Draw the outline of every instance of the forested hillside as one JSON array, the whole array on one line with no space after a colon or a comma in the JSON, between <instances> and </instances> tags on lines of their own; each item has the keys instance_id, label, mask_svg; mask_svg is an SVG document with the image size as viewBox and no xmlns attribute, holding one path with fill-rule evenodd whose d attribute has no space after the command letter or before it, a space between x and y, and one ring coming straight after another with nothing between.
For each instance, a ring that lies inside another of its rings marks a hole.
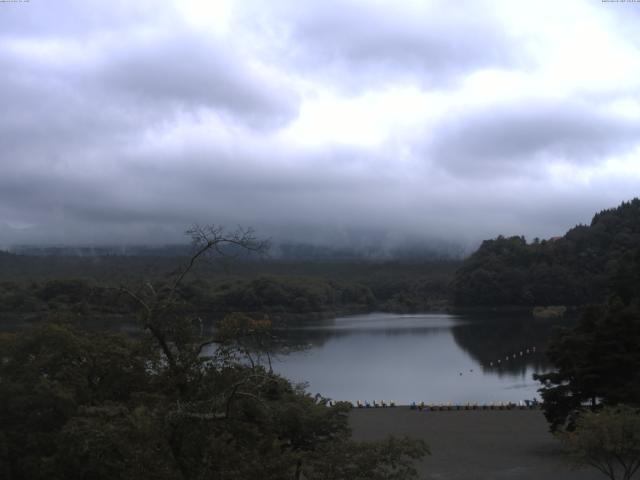
<instances>
[{"instance_id":1,"label":"forested hillside","mask_svg":"<svg viewBox=\"0 0 640 480\"><path fill-rule=\"evenodd\" d=\"M456 274L451 286L454 303L461 306L487 306L578 305L601 302L607 297L612 282L623 281L626 267L637 253L640 245L640 199L636 198L615 208L601 211L594 216L590 225L578 225L567 232L563 237L547 240L535 240L528 244L524 237L499 238L484 241L478 250L466 260Z\"/></svg>"},{"instance_id":2,"label":"forested hillside","mask_svg":"<svg viewBox=\"0 0 640 480\"><path fill-rule=\"evenodd\" d=\"M204 263L193 270L193 278L181 285L180 293L188 308L203 316L219 316L231 312L262 312L272 314L300 314L317 313L332 314L378 310L401 312L441 310L447 306L448 285L459 262L451 261L430 262L290 261L274 260L234 261L219 259L212 263ZM0 252L0 317L8 318L16 316L45 317L54 312L71 311L83 316L126 315L131 314L131 306L121 288L147 281L154 285L162 284L175 268L185 261L185 257L158 257L137 255L119 256L112 255L91 257L14 255Z\"/></svg>"}]
</instances>

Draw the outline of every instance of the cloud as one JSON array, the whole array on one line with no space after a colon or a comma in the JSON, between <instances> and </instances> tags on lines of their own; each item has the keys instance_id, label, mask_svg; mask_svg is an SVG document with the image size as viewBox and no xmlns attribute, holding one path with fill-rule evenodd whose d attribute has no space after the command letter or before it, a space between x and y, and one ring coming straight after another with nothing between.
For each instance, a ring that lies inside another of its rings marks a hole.
<instances>
[{"instance_id":1,"label":"cloud","mask_svg":"<svg viewBox=\"0 0 640 480\"><path fill-rule=\"evenodd\" d=\"M554 101L529 99L515 104L496 105L464 112L459 112L444 119L431 134L432 138L426 149L428 155L437 165L455 175L470 177L483 177L508 176L524 174L534 176L545 173L541 170L551 163L566 163L578 166L602 161L612 155L624 153L632 149L640 143L640 124L634 119L608 112L601 106L585 104L576 100Z\"/></svg>"},{"instance_id":2,"label":"cloud","mask_svg":"<svg viewBox=\"0 0 640 480\"><path fill-rule=\"evenodd\" d=\"M103 67L92 73L102 88L126 95L122 103L131 104L144 102L156 109L171 109L172 105L190 109L211 109L223 112L236 121L245 121L251 125L276 127L296 116L298 100L296 92L286 88L275 78L271 78L249 64L241 54L229 50L223 39L206 37L185 33L167 35L155 35L150 38L131 39L111 47L104 61Z\"/></svg>"},{"instance_id":3,"label":"cloud","mask_svg":"<svg viewBox=\"0 0 640 480\"><path fill-rule=\"evenodd\" d=\"M379 85L387 85L402 81L440 87L464 74L477 69L512 65L520 61L523 51L518 54L510 46L510 36L485 2L464 2L453 9L450 2L438 1L419 2L343 1L333 0L319 3L304 3L285 1L270 2L260 18L268 24L261 27L278 39L278 56L289 68L298 69L307 74L328 79L336 87L357 91Z\"/></svg>"},{"instance_id":4,"label":"cloud","mask_svg":"<svg viewBox=\"0 0 640 480\"><path fill-rule=\"evenodd\" d=\"M623 15L578 0L521 6L504 0L456 3L403 1L256 2L140 1L93 2L64 0L0 5L0 66L4 79L0 94L0 243L114 243L178 241L191 222L253 225L266 235L318 242L400 241L405 238L453 238L472 242L499 234L556 235L600 209L637 195L640 178L638 163L640 67L639 38Z\"/></svg>"},{"instance_id":5,"label":"cloud","mask_svg":"<svg viewBox=\"0 0 640 480\"><path fill-rule=\"evenodd\" d=\"M101 132L102 123L120 124L130 129L129 118L144 125L157 121L165 121L180 112L209 109L217 112L231 121L244 123L259 128L275 128L297 115L298 93L282 78L256 64L233 39L194 30L171 8L144 1L129 7L130 2L117 1L109 4L88 6L88 2L65 1L48 7L43 4L25 5L20 12L15 8L10 9L10 16L23 28L8 27L0 37L0 63L9 74L1 94L13 117L34 109L40 123L60 126L60 122L52 121L67 114L78 115L81 110L94 117L94 131ZM87 123L76 118L69 121L80 128Z\"/></svg>"},{"instance_id":6,"label":"cloud","mask_svg":"<svg viewBox=\"0 0 640 480\"><path fill-rule=\"evenodd\" d=\"M106 4L102 2L79 0L58 0L53 4L38 1L20 2L2 6L0 18L0 30L2 37L31 36L37 36L47 38L84 38L93 36L97 33L117 31L158 21L162 17L169 18L170 9L162 6L152 0L139 0L135 2L130 2L126 0L113 0Z\"/></svg>"}]
</instances>

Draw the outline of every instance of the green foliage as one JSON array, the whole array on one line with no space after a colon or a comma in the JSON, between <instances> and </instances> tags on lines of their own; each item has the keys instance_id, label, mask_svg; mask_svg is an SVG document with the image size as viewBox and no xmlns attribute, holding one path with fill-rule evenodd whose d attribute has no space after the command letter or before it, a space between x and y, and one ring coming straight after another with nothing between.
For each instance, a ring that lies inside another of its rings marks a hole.
<instances>
[{"instance_id":1,"label":"green foliage","mask_svg":"<svg viewBox=\"0 0 640 480\"><path fill-rule=\"evenodd\" d=\"M253 478L270 479L293 478L298 469L307 478L322 478L321 473L335 468L348 473L353 460L373 476L347 476L330 478L412 478L383 472L411 472L410 459L419 458L425 452L420 442L393 440L386 443L365 445L351 442L347 421L348 406L344 404L329 406L326 400L312 396L258 365L250 366L231 355L235 341L228 330L219 350L210 358L186 354L195 351L194 337L179 344L171 342L175 360L173 367L147 337L135 340L124 336L85 332L60 324L48 324L16 334L5 334L1 337L0 392L0 422L3 426L0 438L0 468L6 479L98 479ZM241 317L228 322L246 334L268 327L264 322L246 323Z\"/></svg>"},{"instance_id":2,"label":"green foliage","mask_svg":"<svg viewBox=\"0 0 640 480\"><path fill-rule=\"evenodd\" d=\"M640 340L640 311L636 305L629 306L612 306L608 309L592 308L587 311L574 329L562 331L551 344L547 353L557 370L547 374L535 376L543 385L541 392L544 402L545 414L553 429L561 428L585 403L594 408L601 404L611 404L626 403L640 405L640 351L638 347Z\"/></svg>"},{"instance_id":3,"label":"green foliage","mask_svg":"<svg viewBox=\"0 0 640 480\"><path fill-rule=\"evenodd\" d=\"M559 435L565 446L579 465L586 465L594 467L612 480L620 479L625 480L630 480L640 467L640 411L626 406L606 407L598 412L591 412L583 414L577 421L575 430L571 432L565 432Z\"/></svg>"},{"instance_id":4,"label":"green foliage","mask_svg":"<svg viewBox=\"0 0 640 480\"><path fill-rule=\"evenodd\" d=\"M623 203L617 208L603 211L595 215L589 227L580 225L568 231L564 237L527 243L523 237L498 238L483 242L479 249L464 262L450 285L455 304L467 306L487 306L510 305L526 306L541 305L581 305L604 301L608 294L608 280L628 262L630 256L640 242L640 199Z\"/></svg>"},{"instance_id":5,"label":"green foliage","mask_svg":"<svg viewBox=\"0 0 640 480\"><path fill-rule=\"evenodd\" d=\"M37 296L44 301L50 301L62 297L65 303L79 303L91 296L91 289L87 283L76 279L59 279L57 280L51 280L45 283L37 292Z\"/></svg>"},{"instance_id":6,"label":"green foliage","mask_svg":"<svg viewBox=\"0 0 640 480\"><path fill-rule=\"evenodd\" d=\"M640 257L637 252L633 257L636 261L621 265L619 274L614 275L609 303L605 306L588 308L575 328L561 330L550 344L547 353L556 368L555 372L534 376L544 384L540 391L544 400L545 414L553 429L567 427L572 428L575 417L587 405L595 409L602 405L615 405L619 404L640 405L640 308Z\"/></svg>"},{"instance_id":7,"label":"green foliage","mask_svg":"<svg viewBox=\"0 0 640 480\"><path fill-rule=\"evenodd\" d=\"M263 247L247 229L228 234L221 228L195 226L190 232L196 249L186 264L162 280L156 277L135 288L104 286L88 280L48 280L44 283L3 284L0 299L7 310L16 292L38 300L47 316L59 319L19 333L0 334L0 471L7 480L40 479L203 479L364 478L383 479L416 478L412 462L428 453L424 443L407 439L365 444L352 442L347 420L348 404L330 405L325 398L313 397L263 366L261 359L268 356L271 324L267 316L259 320L242 313L231 314L219 323L215 336L207 337L197 311L223 299L227 307L236 303L262 312L294 305L301 312L357 302L372 303L370 290L355 284L344 285L320 279L307 280L260 277L238 284L212 284L202 279L187 284L184 276L194 272L197 258L226 246L257 251ZM106 311L135 312L143 332L137 337L83 331L64 323L90 313Z\"/></svg>"},{"instance_id":8,"label":"green foliage","mask_svg":"<svg viewBox=\"0 0 640 480\"><path fill-rule=\"evenodd\" d=\"M4 434L3 463L6 470L13 472L8 478L48 478L56 468L58 443L61 431L69 421L77 415L81 407L114 403L129 403L134 392L143 393L150 388L148 375L144 372L153 356L126 338L116 335L97 335L81 334L65 326L49 324L18 334L5 334L1 339L2 363L0 367L0 420Z\"/></svg>"},{"instance_id":9,"label":"green foliage","mask_svg":"<svg viewBox=\"0 0 640 480\"><path fill-rule=\"evenodd\" d=\"M225 275L205 269L196 268L197 278L181 282L178 292L184 307L204 318L217 317L234 312L257 312L278 315L296 315L312 313L330 313L334 314L382 310L400 312L422 311L446 308L447 289L455 264L410 265L406 264L353 264L350 276L344 271L345 265L339 265L337 271L331 272L332 265L297 264L291 273L280 270L290 265L277 262L270 262L251 267L245 266L247 273L240 275ZM105 322L106 318L133 318L137 304L124 294L108 273L110 262L119 265L123 258L100 259L107 273L94 279L75 277L45 278L39 277L32 281L0 281L0 312L3 318L35 317L45 318L53 312L63 311L81 314L79 319ZM132 273L122 284L139 285L138 276L145 272L138 263L139 259L123 256L131 262ZM167 275L156 272L150 278L150 283L160 288ZM60 262L59 258L50 259L45 257L41 263ZM259 265L265 271L274 273L260 273Z\"/></svg>"}]
</instances>

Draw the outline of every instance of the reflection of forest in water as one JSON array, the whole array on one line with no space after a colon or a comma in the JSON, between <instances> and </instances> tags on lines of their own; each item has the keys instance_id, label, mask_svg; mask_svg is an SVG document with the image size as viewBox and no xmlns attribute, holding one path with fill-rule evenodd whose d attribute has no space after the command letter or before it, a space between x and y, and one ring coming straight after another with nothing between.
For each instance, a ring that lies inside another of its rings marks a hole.
<instances>
[{"instance_id":1,"label":"reflection of forest in water","mask_svg":"<svg viewBox=\"0 0 640 480\"><path fill-rule=\"evenodd\" d=\"M547 371L552 368L545 355L546 348L555 328L559 326L571 326L574 320L538 320L529 315L515 314L503 314L493 312L486 314L477 314L458 316L443 315L435 322L431 319L425 322L423 316L416 316L416 325L407 325L405 316L394 319L392 314L386 314L386 319L377 326L366 320L359 326L357 321L342 323L343 319L315 320L310 323L300 322L293 322L276 330L277 343L291 350L320 348L332 340L362 334L393 337L408 335L417 336L430 336L451 333L456 344L482 366L483 372L501 376L505 375L522 376L529 371ZM399 323L394 327L394 321Z\"/></svg>"},{"instance_id":2,"label":"reflection of forest in water","mask_svg":"<svg viewBox=\"0 0 640 480\"><path fill-rule=\"evenodd\" d=\"M368 314L328 319L315 319L309 322L302 320L290 321L280 325L273 331L278 343L292 349L319 348L324 346L328 341L362 334L395 337L408 335L423 336L440 335L451 331L454 321L447 315L442 315L442 321L429 321L426 325L423 321L425 315L416 315L413 324L407 325L406 319L412 317L408 315L398 316L393 314ZM369 315L379 315L380 323L371 322ZM359 319L363 319L362 324L359 323ZM344 320L349 320L345 324Z\"/></svg>"},{"instance_id":3,"label":"reflection of forest in water","mask_svg":"<svg viewBox=\"0 0 640 480\"><path fill-rule=\"evenodd\" d=\"M549 371L552 367L545 355L546 349L556 327L573 325L573 320L539 320L527 315L492 315L475 315L461 318L468 320L452 328L453 336L457 345L466 352L481 365L484 371L499 375L524 375L528 370Z\"/></svg>"},{"instance_id":4,"label":"reflection of forest in water","mask_svg":"<svg viewBox=\"0 0 640 480\"><path fill-rule=\"evenodd\" d=\"M399 343L392 340L405 336L425 339L425 349L430 348L427 336L434 342L440 342L435 337L451 334L455 344L481 366L482 373L499 376L529 376L531 371L547 371L552 368L545 356L546 348L555 326L571 326L574 320L537 320L528 315L490 313L485 314L448 315L444 314L414 315L375 314L357 315L327 319L320 316L292 316L274 320L274 340L271 344L271 354L284 360L288 353L304 350L320 349L333 340L343 340L354 336L352 347L355 355L367 344L366 336L389 337L391 349L398 348ZM135 318L119 315L83 317L82 326L94 330L116 330L135 336L141 333L140 325ZM5 319L4 330L18 330L30 324L36 324L43 320L39 318L29 322L23 318ZM214 318L204 318L204 334L213 334Z\"/></svg>"}]
</instances>

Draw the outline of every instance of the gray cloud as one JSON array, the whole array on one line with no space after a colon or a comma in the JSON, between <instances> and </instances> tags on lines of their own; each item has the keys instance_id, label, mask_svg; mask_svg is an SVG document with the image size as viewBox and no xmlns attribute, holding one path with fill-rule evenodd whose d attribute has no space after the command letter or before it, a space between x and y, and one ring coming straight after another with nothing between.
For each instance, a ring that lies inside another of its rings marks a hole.
<instances>
[{"instance_id":1,"label":"gray cloud","mask_svg":"<svg viewBox=\"0 0 640 480\"><path fill-rule=\"evenodd\" d=\"M389 122L379 142L349 141L348 135L319 142L309 130L299 138L286 130L301 119L328 130L338 125L349 133L352 126L338 115L320 120L303 107L331 90L339 102L412 84L417 93L454 100L472 74L489 68L534 76L539 65L529 57L529 44L513 36L491 2L467 2L461 10L438 0L417 7L376 2L261 2L237 4L227 34L194 28L180 18L172 3L114 1L105 3L72 1L0 5L0 69L4 74L0 97L0 243L127 243L179 241L185 228L193 222L253 225L266 235L317 242L392 241L408 238L455 238L470 242L499 234L556 235L600 209L637 195L640 179L632 169L606 170L606 160L630 155L638 145L638 117L609 108L639 89L631 80L626 92L604 88L593 94L572 86L560 102L555 91L541 91L535 98L523 91L513 102L487 101L484 108L448 109L421 100L407 112L407 127ZM577 171L603 167L601 175L581 183L548 175L548 166L569 165ZM387 112L370 111L382 124Z\"/></svg>"},{"instance_id":2,"label":"gray cloud","mask_svg":"<svg viewBox=\"0 0 640 480\"><path fill-rule=\"evenodd\" d=\"M80 38L106 32L148 24L150 19L149 12L154 12L153 21L157 21L160 15L164 16L170 14L166 7L148 0L140 0L134 3L126 0L113 0L107 3L83 0L57 0L53 3L33 0L28 2L3 5L0 17L0 33L1 37L33 35L49 38Z\"/></svg>"},{"instance_id":3,"label":"gray cloud","mask_svg":"<svg viewBox=\"0 0 640 480\"><path fill-rule=\"evenodd\" d=\"M96 81L105 89L111 89L126 95L125 102L132 103L143 101L154 104L154 108L167 108L167 103L192 108L206 108L219 109L251 124L276 127L296 116L298 100L296 93L248 68L242 57L228 49L223 40L210 41L200 36L185 33L156 37L151 40L144 40L132 45L127 42L119 45L110 52L103 68L94 73Z\"/></svg>"},{"instance_id":4,"label":"gray cloud","mask_svg":"<svg viewBox=\"0 0 640 480\"><path fill-rule=\"evenodd\" d=\"M124 168L107 178L73 178L69 175L12 177L0 179L0 216L32 224L31 228L14 230L4 236L21 242L112 243L181 241L184 228L194 222L215 222L233 226L239 223L254 226L265 235L274 235L281 239L341 243L357 238L360 243L388 238L453 238L466 244L501 233L543 237L559 234L576 223L589 220L593 212L632 195L638 185L632 180L602 179L585 189L559 189L539 180L523 180L518 184L507 178L478 183L460 178L454 180L436 171L426 171L409 181L382 167L390 162L386 155L367 150L335 150L298 152L281 163L273 163L266 152L257 148L240 151L241 163L222 151L207 155L190 153L186 162L179 154L156 153L163 160L150 167L151 158L116 162ZM355 156L371 160L369 171L347 174L335 160L341 157L351 159ZM288 165L289 160L304 164L293 168Z\"/></svg>"},{"instance_id":5,"label":"gray cloud","mask_svg":"<svg viewBox=\"0 0 640 480\"><path fill-rule=\"evenodd\" d=\"M334 0L320 3L270 2L267 9L268 29L277 31L279 36L286 39L278 55L289 60L289 66L315 72L342 87L361 89L377 84L392 84L400 80L441 87L463 74L476 69L501 67L518 64L527 53L523 50L516 52L510 45L512 39L491 11L491 5L483 2L467 2L454 8L449 2L440 1L401 3L342 1Z\"/></svg>"},{"instance_id":6,"label":"gray cloud","mask_svg":"<svg viewBox=\"0 0 640 480\"><path fill-rule=\"evenodd\" d=\"M77 129L92 123L94 132L102 132L108 123L131 129L130 119L145 127L160 117L164 120L184 111L210 109L224 115L229 120L261 128L276 128L296 116L299 99L296 92L248 65L252 61L228 39L212 37L191 31L189 26L182 23L170 6L144 1L134 4L122 1L104 4L66 0L55 4L55 8L36 2L16 8L8 8L9 14L0 21L7 27L0 36L0 64L8 74L1 96L14 119L30 109L43 125L61 128L67 118ZM85 114L85 120L71 117Z\"/></svg>"},{"instance_id":7,"label":"gray cloud","mask_svg":"<svg viewBox=\"0 0 640 480\"><path fill-rule=\"evenodd\" d=\"M583 164L601 161L609 155L625 152L639 145L640 125L634 120L602 111L601 107L584 104L578 101L565 101L555 102L531 100L524 103L493 106L452 116L443 121L431 135L432 139L425 150L434 163L455 175L474 177L510 176L519 174L536 175L541 166L558 161L573 164Z\"/></svg>"}]
</instances>

